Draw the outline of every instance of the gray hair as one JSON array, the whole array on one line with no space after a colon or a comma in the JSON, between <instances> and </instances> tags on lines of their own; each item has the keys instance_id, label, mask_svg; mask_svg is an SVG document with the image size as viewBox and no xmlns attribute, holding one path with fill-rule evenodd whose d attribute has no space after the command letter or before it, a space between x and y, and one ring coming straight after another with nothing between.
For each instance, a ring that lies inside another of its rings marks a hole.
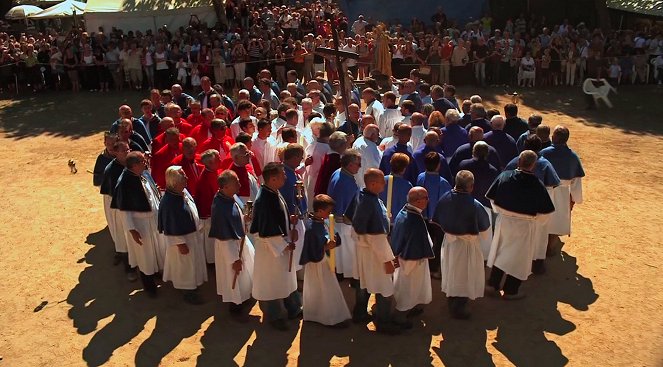
<instances>
[{"instance_id":1,"label":"gray hair","mask_svg":"<svg viewBox=\"0 0 663 367\"><path fill-rule=\"evenodd\" d=\"M248 149L245 144L241 143L236 143L231 146L230 151L231 158L234 160L243 152L246 152Z\"/></svg>"},{"instance_id":2,"label":"gray hair","mask_svg":"<svg viewBox=\"0 0 663 367\"><path fill-rule=\"evenodd\" d=\"M219 152L217 150L213 149L208 149L202 153L200 158L202 163L206 166L207 166L212 163L212 162L215 157L219 156Z\"/></svg>"},{"instance_id":3,"label":"gray hair","mask_svg":"<svg viewBox=\"0 0 663 367\"><path fill-rule=\"evenodd\" d=\"M342 168L343 167L347 167L349 164L354 163L361 160L361 155L359 151L355 149L348 149L342 154L340 163Z\"/></svg>"},{"instance_id":4,"label":"gray hair","mask_svg":"<svg viewBox=\"0 0 663 367\"><path fill-rule=\"evenodd\" d=\"M490 122L491 124L492 130L503 130L505 125L505 120L503 116L499 115L496 115L491 118Z\"/></svg>"},{"instance_id":5,"label":"gray hair","mask_svg":"<svg viewBox=\"0 0 663 367\"><path fill-rule=\"evenodd\" d=\"M339 152L344 151L347 146L347 135L343 132L337 131L332 134L331 135L329 139L329 146L332 151L341 153Z\"/></svg>"},{"instance_id":6,"label":"gray hair","mask_svg":"<svg viewBox=\"0 0 663 367\"><path fill-rule=\"evenodd\" d=\"M448 125L456 122L460 120L460 116L459 112L455 109L448 109L445 114L445 119Z\"/></svg>"},{"instance_id":7,"label":"gray hair","mask_svg":"<svg viewBox=\"0 0 663 367\"><path fill-rule=\"evenodd\" d=\"M177 185L186 181L185 176L181 172L183 167L174 165L167 168L165 173L166 185L166 189L174 190Z\"/></svg>"},{"instance_id":8,"label":"gray hair","mask_svg":"<svg viewBox=\"0 0 663 367\"><path fill-rule=\"evenodd\" d=\"M489 146L486 142L482 141L477 141L474 145L472 149L472 154L474 158L481 160L485 160L488 158L489 152Z\"/></svg>"},{"instance_id":9,"label":"gray hair","mask_svg":"<svg viewBox=\"0 0 663 367\"><path fill-rule=\"evenodd\" d=\"M473 187L474 183L474 177L473 173L467 170L461 170L456 174L455 183L455 190L462 192L469 192L472 187Z\"/></svg>"}]
</instances>

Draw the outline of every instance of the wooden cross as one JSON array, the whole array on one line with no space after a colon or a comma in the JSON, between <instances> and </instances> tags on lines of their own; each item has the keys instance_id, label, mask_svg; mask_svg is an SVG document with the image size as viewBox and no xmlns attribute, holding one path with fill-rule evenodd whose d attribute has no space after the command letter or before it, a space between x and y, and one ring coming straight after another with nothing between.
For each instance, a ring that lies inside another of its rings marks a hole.
<instances>
[{"instance_id":1,"label":"wooden cross","mask_svg":"<svg viewBox=\"0 0 663 367\"><path fill-rule=\"evenodd\" d=\"M335 57L335 61L336 67L339 72L339 79L341 91L342 102L345 109L346 119L348 115L348 104L346 89L346 83L347 71L345 70L343 62L347 59L352 59L357 60L360 56L354 52L342 51L339 49L340 45L338 32L335 28L332 33L334 44L334 48L329 48L319 47L314 50L317 54L330 55Z\"/></svg>"}]
</instances>

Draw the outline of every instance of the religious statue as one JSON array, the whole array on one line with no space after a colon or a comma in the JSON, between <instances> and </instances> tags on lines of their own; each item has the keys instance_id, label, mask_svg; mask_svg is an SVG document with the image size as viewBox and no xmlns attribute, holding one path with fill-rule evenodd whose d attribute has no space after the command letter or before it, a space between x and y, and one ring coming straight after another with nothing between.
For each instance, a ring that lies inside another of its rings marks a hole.
<instances>
[{"instance_id":1,"label":"religious statue","mask_svg":"<svg viewBox=\"0 0 663 367\"><path fill-rule=\"evenodd\" d=\"M376 26L374 30L374 40L375 44L374 53L374 61L375 69L379 71L383 75L390 77L392 76L391 63L390 38L385 28L385 25L381 23Z\"/></svg>"}]
</instances>

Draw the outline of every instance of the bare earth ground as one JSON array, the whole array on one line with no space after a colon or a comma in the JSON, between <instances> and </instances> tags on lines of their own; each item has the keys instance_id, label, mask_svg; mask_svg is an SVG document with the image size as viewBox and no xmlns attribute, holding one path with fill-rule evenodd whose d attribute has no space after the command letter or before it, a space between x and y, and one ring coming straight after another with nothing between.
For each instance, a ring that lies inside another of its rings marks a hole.
<instances>
[{"instance_id":1,"label":"bare earth ground","mask_svg":"<svg viewBox=\"0 0 663 367\"><path fill-rule=\"evenodd\" d=\"M620 88L615 110L586 111L583 96L575 89L522 91L521 116L538 110L550 126L561 123L571 127L571 146L580 154L586 170L585 189L586 202L574 209L574 234L565 240L564 254L549 260L548 274L531 278L524 286L529 297L514 303L484 298L473 303L474 317L469 321L450 320L438 282L434 280L434 300L409 333L389 338L356 326L340 331L306 323L284 334L258 324L260 312L255 306L251 323L240 325L230 321L226 310L214 296L215 282L206 283L204 293L209 303L196 307L186 305L170 285L163 286L158 300L148 299L139 288L141 283L127 283L120 267L112 266L112 247L104 220L101 198L85 170L91 169L102 144L101 132L115 119L117 106L126 100L137 110L140 94L51 94L11 101L0 101L0 183L5 197L0 202L0 356L0 366L26 366L135 365L142 366L235 365L268 366L300 365L405 366L445 365L450 366L562 366L663 366L663 267L659 260L663 255L662 231L663 173L663 90L656 88ZM511 99L501 90L483 90L489 105L502 106ZM78 162L79 174L71 175L66 164L71 157ZM354 295L346 288L346 299L352 304ZM462 90L464 97L472 91Z\"/></svg>"}]
</instances>

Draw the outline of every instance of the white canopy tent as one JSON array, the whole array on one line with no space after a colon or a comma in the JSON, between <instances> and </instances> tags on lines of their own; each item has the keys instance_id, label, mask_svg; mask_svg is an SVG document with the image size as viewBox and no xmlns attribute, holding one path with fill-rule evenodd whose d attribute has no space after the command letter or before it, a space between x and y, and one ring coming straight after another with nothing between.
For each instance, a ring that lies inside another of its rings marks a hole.
<instances>
[{"instance_id":1,"label":"white canopy tent","mask_svg":"<svg viewBox=\"0 0 663 367\"><path fill-rule=\"evenodd\" d=\"M20 5L12 8L5 14L5 18L11 20L18 20L27 19L31 15L38 13L42 11L42 9L36 6L30 5Z\"/></svg>"},{"instance_id":2,"label":"white canopy tent","mask_svg":"<svg viewBox=\"0 0 663 367\"><path fill-rule=\"evenodd\" d=\"M161 1L139 0L88 0L84 15L87 31L96 32L99 27L103 27L105 31L109 31L113 27L126 31L145 30L150 29L154 31L166 24L169 29L175 29L181 26L188 26L191 16L196 15L200 21L212 25L216 23L216 14L211 0L165 0Z\"/></svg>"},{"instance_id":3,"label":"white canopy tent","mask_svg":"<svg viewBox=\"0 0 663 367\"><path fill-rule=\"evenodd\" d=\"M76 15L82 15L84 12L86 7L86 3L81 2L73 0L66 0L61 3L50 7L38 13L29 16L30 19L47 19L69 17Z\"/></svg>"}]
</instances>

